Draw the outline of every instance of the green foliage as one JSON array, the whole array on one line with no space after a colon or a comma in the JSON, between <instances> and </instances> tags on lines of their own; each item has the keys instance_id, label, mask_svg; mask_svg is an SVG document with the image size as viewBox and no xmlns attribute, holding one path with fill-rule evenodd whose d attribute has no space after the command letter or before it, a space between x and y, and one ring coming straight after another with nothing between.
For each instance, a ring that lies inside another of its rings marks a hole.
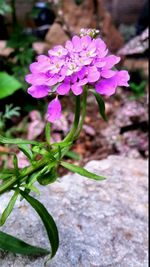
<instances>
[{"instance_id":1,"label":"green foliage","mask_svg":"<svg viewBox=\"0 0 150 267\"><path fill-rule=\"evenodd\" d=\"M137 84L133 82L130 83L130 88L134 95L134 98L139 98L143 96L144 96L145 92L146 84L147 83L144 79L140 84Z\"/></svg>"},{"instance_id":2,"label":"green foliage","mask_svg":"<svg viewBox=\"0 0 150 267\"><path fill-rule=\"evenodd\" d=\"M0 99L4 98L11 95L16 91L21 88L21 83L14 77L10 75L5 72L0 72Z\"/></svg>"},{"instance_id":3,"label":"green foliage","mask_svg":"<svg viewBox=\"0 0 150 267\"><path fill-rule=\"evenodd\" d=\"M22 191L20 192L22 196L34 209L37 212L41 219L46 229L50 244L51 244L51 259L56 254L59 244L59 237L57 227L52 217L48 212L44 206L36 199L32 197L25 193L25 192Z\"/></svg>"},{"instance_id":4,"label":"green foliage","mask_svg":"<svg viewBox=\"0 0 150 267\"><path fill-rule=\"evenodd\" d=\"M25 91L27 87L27 85L24 79L25 75L28 73L29 69L29 65L34 61L35 56L35 52L32 47L33 42L37 39L33 36L25 33L22 27L18 26L16 26L12 34L7 42L7 46L13 48L14 50L11 55L10 67L11 71L16 78L20 80L21 86ZM13 58L15 63L12 63L12 58Z\"/></svg>"},{"instance_id":5,"label":"green foliage","mask_svg":"<svg viewBox=\"0 0 150 267\"><path fill-rule=\"evenodd\" d=\"M31 255L38 256L45 255L49 254L49 251L46 250L38 247L32 246L28 244L23 241L12 236L1 231L0 232L0 249L2 249L6 251L9 251L13 253L21 254L31 256Z\"/></svg>"},{"instance_id":6,"label":"green foliage","mask_svg":"<svg viewBox=\"0 0 150 267\"><path fill-rule=\"evenodd\" d=\"M81 167L77 166L74 165L67 162L61 162L61 165L72 172L80 174L80 175L91 179L98 180L102 180L106 179L105 177L94 174Z\"/></svg>"},{"instance_id":7,"label":"green foliage","mask_svg":"<svg viewBox=\"0 0 150 267\"><path fill-rule=\"evenodd\" d=\"M107 118L105 112L105 105L104 101L101 96L101 95L97 93L93 90L92 91L95 97L98 104L99 110L99 112L102 118L106 121L107 121Z\"/></svg>"},{"instance_id":8,"label":"green foliage","mask_svg":"<svg viewBox=\"0 0 150 267\"><path fill-rule=\"evenodd\" d=\"M5 108L5 109L4 113L0 112L0 133L4 131L5 129L5 127L6 121L10 119L14 116L19 116L20 114L20 108L18 107L13 107L13 106L11 103L10 105L6 105Z\"/></svg>"},{"instance_id":9,"label":"green foliage","mask_svg":"<svg viewBox=\"0 0 150 267\"><path fill-rule=\"evenodd\" d=\"M19 192L20 191L16 190L13 195L8 204L6 208L3 212L0 219L0 226L4 225L4 224L11 213L13 209L19 194Z\"/></svg>"},{"instance_id":10,"label":"green foliage","mask_svg":"<svg viewBox=\"0 0 150 267\"><path fill-rule=\"evenodd\" d=\"M6 0L0 0L0 15L4 15L8 13L11 13L12 11L11 7L7 2L6 4Z\"/></svg>"}]
</instances>

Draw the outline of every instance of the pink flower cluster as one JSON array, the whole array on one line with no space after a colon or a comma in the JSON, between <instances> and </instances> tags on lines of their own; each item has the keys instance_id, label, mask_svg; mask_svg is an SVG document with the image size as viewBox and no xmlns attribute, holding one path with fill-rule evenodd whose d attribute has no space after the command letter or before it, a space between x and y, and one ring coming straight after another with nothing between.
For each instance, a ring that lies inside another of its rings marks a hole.
<instances>
[{"instance_id":1,"label":"pink flower cluster","mask_svg":"<svg viewBox=\"0 0 150 267\"><path fill-rule=\"evenodd\" d=\"M50 94L55 93L57 97L49 103L47 114L47 121L53 122L61 117L61 105L57 95L67 95L71 90L75 96L82 94L85 85L91 88L94 87L97 93L104 95L111 95L115 93L117 86L128 86L129 76L128 72L123 70L121 71L111 70L120 60L120 57L113 55L108 55L108 50L103 40L99 38L93 40L89 35L81 37L74 36L71 41L67 41L65 47L59 45L48 51L48 56L42 55L37 57L37 62L31 63L30 68L31 74L28 74L25 79L32 86L27 89L29 94L36 98L42 98Z\"/></svg>"}]
</instances>

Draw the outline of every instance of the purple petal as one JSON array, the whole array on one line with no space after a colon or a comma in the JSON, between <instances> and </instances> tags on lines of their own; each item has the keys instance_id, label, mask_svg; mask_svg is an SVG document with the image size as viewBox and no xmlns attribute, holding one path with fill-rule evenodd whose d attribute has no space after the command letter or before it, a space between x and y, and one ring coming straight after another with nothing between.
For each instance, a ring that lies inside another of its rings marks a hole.
<instances>
[{"instance_id":1,"label":"purple petal","mask_svg":"<svg viewBox=\"0 0 150 267\"><path fill-rule=\"evenodd\" d=\"M47 79L46 75L42 73L37 73L39 74L29 74L25 76L26 83L27 82L30 84L37 86L46 84Z\"/></svg>"},{"instance_id":2,"label":"purple petal","mask_svg":"<svg viewBox=\"0 0 150 267\"><path fill-rule=\"evenodd\" d=\"M123 70L122 71L118 71L115 76L118 86L124 86L128 87L129 86L128 82L130 79L130 77L127 71Z\"/></svg>"},{"instance_id":3,"label":"purple petal","mask_svg":"<svg viewBox=\"0 0 150 267\"><path fill-rule=\"evenodd\" d=\"M94 65L99 68L101 68L105 66L106 64L107 63L103 61L105 60L99 59L95 59L94 61Z\"/></svg>"},{"instance_id":4,"label":"purple petal","mask_svg":"<svg viewBox=\"0 0 150 267\"><path fill-rule=\"evenodd\" d=\"M80 37L76 36L75 35L72 39L72 41L74 48L76 52L80 52L82 50L81 41Z\"/></svg>"},{"instance_id":5,"label":"purple petal","mask_svg":"<svg viewBox=\"0 0 150 267\"><path fill-rule=\"evenodd\" d=\"M97 54L99 58L101 58L107 55L108 51L106 48L106 45L104 41L103 41L99 38L92 41L95 43L97 50Z\"/></svg>"},{"instance_id":6,"label":"purple petal","mask_svg":"<svg viewBox=\"0 0 150 267\"><path fill-rule=\"evenodd\" d=\"M57 99L59 98L56 98L50 102L48 106L47 114L46 116L48 121L53 123L55 120L60 119L61 115L61 104L59 100Z\"/></svg>"},{"instance_id":7,"label":"purple petal","mask_svg":"<svg viewBox=\"0 0 150 267\"><path fill-rule=\"evenodd\" d=\"M87 76L88 82L92 83L98 81L100 77L100 73L95 66L91 67L88 67L88 78Z\"/></svg>"},{"instance_id":8,"label":"purple petal","mask_svg":"<svg viewBox=\"0 0 150 267\"><path fill-rule=\"evenodd\" d=\"M54 76L48 79L47 78L46 85L51 86L55 85L59 82L60 76L56 75L54 75Z\"/></svg>"},{"instance_id":9,"label":"purple petal","mask_svg":"<svg viewBox=\"0 0 150 267\"><path fill-rule=\"evenodd\" d=\"M79 95L83 92L83 88L77 83L76 83L72 85L71 88L73 92L75 95Z\"/></svg>"},{"instance_id":10,"label":"purple petal","mask_svg":"<svg viewBox=\"0 0 150 267\"><path fill-rule=\"evenodd\" d=\"M44 85L39 85L41 86L32 86L28 88L28 92L32 97L37 98L42 98L46 96L47 96L50 91L50 88L49 87Z\"/></svg>"},{"instance_id":11,"label":"purple petal","mask_svg":"<svg viewBox=\"0 0 150 267\"><path fill-rule=\"evenodd\" d=\"M109 69L105 69L101 71L101 76L104 78L110 78L114 76L115 74L116 76L116 71L108 70Z\"/></svg>"},{"instance_id":12,"label":"purple petal","mask_svg":"<svg viewBox=\"0 0 150 267\"><path fill-rule=\"evenodd\" d=\"M88 83L88 79L86 78L83 79L78 82L79 87L80 86L82 86Z\"/></svg>"},{"instance_id":13,"label":"purple petal","mask_svg":"<svg viewBox=\"0 0 150 267\"><path fill-rule=\"evenodd\" d=\"M90 36L86 35L88 36L83 36L81 39L81 41L82 49L86 49L89 45L91 42L92 41Z\"/></svg>"},{"instance_id":14,"label":"purple petal","mask_svg":"<svg viewBox=\"0 0 150 267\"><path fill-rule=\"evenodd\" d=\"M115 93L117 85L117 83L115 79L114 80L114 76L113 78L100 80L95 87L96 88L96 92L103 95L107 95L109 96Z\"/></svg>"},{"instance_id":15,"label":"purple petal","mask_svg":"<svg viewBox=\"0 0 150 267\"><path fill-rule=\"evenodd\" d=\"M106 63L104 67L106 69L110 69L116 64L120 61L120 57L113 55L111 55L107 57L103 60L106 62Z\"/></svg>"},{"instance_id":16,"label":"purple petal","mask_svg":"<svg viewBox=\"0 0 150 267\"><path fill-rule=\"evenodd\" d=\"M38 56L37 57L37 61L39 62L43 62L50 61L50 58L48 56L44 55L40 55Z\"/></svg>"},{"instance_id":17,"label":"purple petal","mask_svg":"<svg viewBox=\"0 0 150 267\"><path fill-rule=\"evenodd\" d=\"M64 95L68 94L68 93L70 90L70 83L62 83L59 87L58 85L57 92L59 95Z\"/></svg>"},{"instance_id":18,"label":"purple petal","mask_svg":"<svg viewBox=\"0 0 150 267\"><path fill-rule=\"evenodd\" d=\"M65 46L67 50L71 52L73 49L73 45L71 41L67 41Z\"/></svg>"}]
</instances>

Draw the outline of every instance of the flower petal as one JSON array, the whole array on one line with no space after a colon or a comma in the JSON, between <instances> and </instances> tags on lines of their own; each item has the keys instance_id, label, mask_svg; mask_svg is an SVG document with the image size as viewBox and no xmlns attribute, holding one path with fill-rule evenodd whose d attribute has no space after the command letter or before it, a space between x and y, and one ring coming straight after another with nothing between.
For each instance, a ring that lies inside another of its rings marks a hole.
<instances>
[{"instance_id":1,"label":"flower petal","mask_svg":"<svg viewBox=\"0 0 150 267\"><path fill-rule=\"evenodd\" d=\"M93 67L88 67L88 78L87 76L88 82L92 83L98 81L100 77L100 73L95 66L91 66Z\"/></svg>"},{"instance_id":2,"label":"flower petal","mask_svg":"<svg viewBox=\"0 0 150 267\"><path fill-rule=\"evenodd\" d=\"M105 63L106 63L104 67L106 69L111 69L115 64L119 63L119 62L121 58L117 56L113 55L109 55L111 56L106 56L108 57L104 58Z\"/></svg>"},{"instance_id":3,"label":"flower petal","mask_svg":"<svg viewBox=\"0 0 150 267\"><path fill-rule=\"evenodd\" d=\"M114 76L115 74L116 76L116 71L105 69L106 70L102 70L101 75L103 78L110 78Z\"/></svg>"},{"instance_id":4,"label":"flower petal","mask_svg":"<svg viewBox=\"0 0 150 267\"><path fill-rule=\"evenodd\" d=\"M86 49L88 47L92 40L90 36L86 35L88 36L83 36L81 39L81 41L82 49Z\"/></svg>"},{"instance_id":5,"label":"flower petal","mask_svg":"<svg viewBox=\"0 0 150 267\"><path fill-rule=\"evenodd\" d=\"M64 95L68 94L68 93L70 90L70 83L62 83L62 84L58 86L57 91L58 94L60 95Z\"/></svg>"},{"instance_id":6,"label":"flower petal","mask_svg":"<svg viewBox=\"0 0 150 267\"><path fill-rule=\"evenodd\" d=\"M75 95L79 95L82 94L83 90L83 89L78 83L74 83L76 84L71 85L71 88L73 92Z\"/></svg>"},{"instance_id":7,"label":"flower petal","mask_svg":"<svg viewBox=\"0 0 150 267\"><path fill-rule=\"evenodd\" d=\"M75 35L72 39L72 41L74 48L76 52L80 52L82 50L81 41L80 37L76 36Z\"/></svg>"},{"instance_id":8,"label":"flower petal","mask_svg":"<svg viewBox=\"0 0 150 267\"><path fill-rule=\"evenodd\" d=\"M117 83L115 79L114 78L114 77L109 79L105 79L99 80L101 81L97 83L95 87L96 88L96 92L103 95L107 95L109 96L115 93L117 85Z\"/></svg>"},{"instance_id":9,"label":"flower petal","mask_svg":"<svg viewBox=\"0 0 150 267\"><path fill-rule=\"evenodd\" d=\"M46 117L48 121L53 123L55 120L60 119L61 115L61 104L57 97L49 103L47 112Z\"/></svg>"},{"instance_id":10,"label":"flower petal","mask_svg":"<svg viewBox=\"0 0 150 267\"><path fill-rule=\"evenodd\" d=\"M50 88L49 87L44 85L39 85L41 86L32 86L28 88L28 92L32 97L37 98L42 98L46 96L47 96L50 91Z\"/></svg>"},{"instance_id":11,"label":"flower petal","mask_svg":"<svg viewBox=\"0 0 150 267\"><path fill-rule=\"evenodd\" d=\"M37 86L41 85L45 85L47 80L47 79L46 75L42 73L37 73L39 74L29 74L25 76L26 83L27 82L30 84Z\"/></svg>"},{"instance_id":12,"label":"flower petal","mask_svg":"<svg viewBox=\"0 0 150 267\"><path fill-rule=\"evenodd\" d=\"M118 86L124 86L128 87L129 86L128 82L130 79L130 77L127 71L123 70L122 71L118 71L115 76Z\"/></svg>"}]
</instances>

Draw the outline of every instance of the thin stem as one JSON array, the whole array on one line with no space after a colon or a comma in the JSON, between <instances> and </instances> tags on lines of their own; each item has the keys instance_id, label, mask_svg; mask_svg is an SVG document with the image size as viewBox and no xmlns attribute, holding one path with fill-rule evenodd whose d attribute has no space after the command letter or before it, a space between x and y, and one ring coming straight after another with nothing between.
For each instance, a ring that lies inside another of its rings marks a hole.
<instances>
[{"instance_id":1,"label":"thin stem","mask_svg":"<svg viewBox=\"0 0 150 267\"><path fill-rule=\"evenodd\" d=\"M80 96L77 96L76 98L76 102L75 115L73 125L69 133L68 134L61 143L66 142L73 141L74 139L74 137L78 127L80 116Z\"/></svg>"},{"instance_id":2,"label":"thin stem","mask_svg":"<svg viewBox=\"0 0 150 267\"><path fill-rule=\"evenodd\" d=\"M9 188L10 188L16 184L16 182L20 183L24 178L25 177L32 174L33 173L37 170L45 166L45 164L49 161L47 160L43 159L37 162L39 163L34 166L30 166L22 170L22 173L17 177L15 176L11 177L11 180L9 180L0 186L0 195L5 192L9 190Z\"/></svg>"},{"instance_id":3,"label":"thin stem","mask_svg":"<svg viewBox=\"0 0 150 267\"><path fill-rule=\"evenodd\" d=\"M49 146L50 148L51 146L50 140L51 132L51 126L50 122L47 122L45 130L45 135L47 143Z\"/></svg>"},{"instance_id":4,"label":"thin stem","mask_svg":"<svg viewBox=\"0 0 150 267\"><path fill-rule=\"evenodd\" d=\"M75 138L76 140L79 135L82 129L84 121L86 115L86 111L87 99L87 89L85 86L84 90L82 104L82 111L81 118L78 129L75 136Z\"/></svg>"}]
</instances>

